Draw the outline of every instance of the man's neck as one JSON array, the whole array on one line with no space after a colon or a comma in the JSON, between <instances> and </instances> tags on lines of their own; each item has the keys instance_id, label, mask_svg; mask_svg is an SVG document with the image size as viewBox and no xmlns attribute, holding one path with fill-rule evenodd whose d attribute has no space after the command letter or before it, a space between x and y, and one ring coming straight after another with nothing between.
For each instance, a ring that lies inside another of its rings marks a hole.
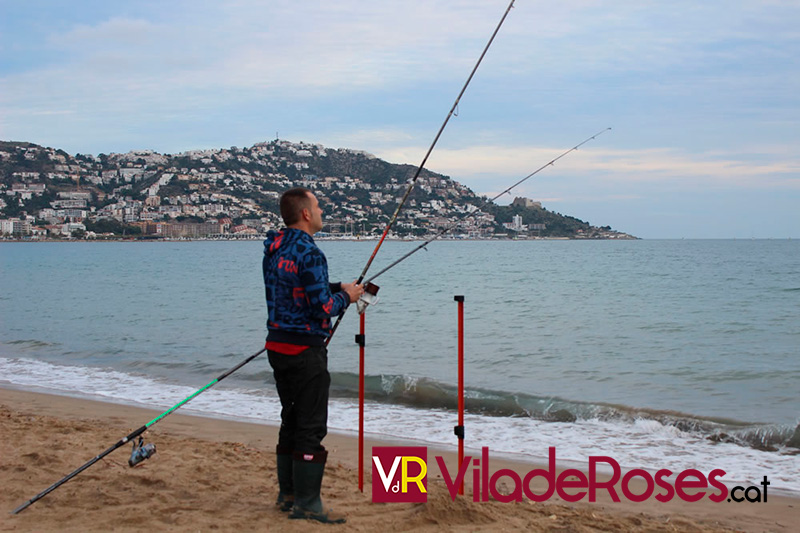
<instances>
[{"instance_id":1,"label":"man's neck","mask_svg":"<svg viewBox=\"0 0 800 533\"><path fill-rule=\"evenodd\" d=\"M288 226L289 229L295 229L300 230L308 234L309 236L313 236L313 234L310 230L310 227L306 224L305 224L300 223Z\"/></svg>"}]
</instances>

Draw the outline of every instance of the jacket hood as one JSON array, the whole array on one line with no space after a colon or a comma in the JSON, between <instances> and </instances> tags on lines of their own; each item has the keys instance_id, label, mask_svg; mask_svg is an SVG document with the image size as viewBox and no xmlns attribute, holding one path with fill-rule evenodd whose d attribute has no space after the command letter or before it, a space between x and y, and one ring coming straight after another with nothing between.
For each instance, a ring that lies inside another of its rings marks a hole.
<instances>
[{"instance_id":1,"label":"jacket hood","mask_svg":"<svg viewBox=\"0 0 800 533\"><path fill-rule=\"evenodd\" d=\"M284 228L279 231L271 230L267 233L267 237L264 241L264 255L269 256L277 252L283 248L288 244L300 240L308 239L313 243L313 238L305 232L301 230L292 228Z\"/></svg>"}]
</instances>

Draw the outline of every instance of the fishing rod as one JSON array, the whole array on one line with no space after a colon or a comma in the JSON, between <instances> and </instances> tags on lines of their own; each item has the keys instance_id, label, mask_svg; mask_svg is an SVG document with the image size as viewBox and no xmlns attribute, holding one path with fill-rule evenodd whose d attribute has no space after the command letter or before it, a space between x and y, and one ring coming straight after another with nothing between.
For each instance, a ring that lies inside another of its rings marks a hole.
<instances>
[{"instance_id":1,"label":"fishing rod","mask_svg":"<svg viewBox=\"0 0 800 533\"><path fill-rule=\"evenodd\" d=\"M555 158L551 160L490 199L486 199L477 209L451 224L441 229L438 233L390 264L367 280L364 284L369 284L378 277L443 235L453 230L471 216L482 211L482 209L502 196L537 174L546 168L553 165L559 160L607 131L612 129L609 127L597 133L571 148L565 151Z\"/></svg>"},{"instance_id":2,"label":"fishing rod","mask_svg":"<svg viewBox=\"0 0 800 533\"><path fill-rule=\"evenodd\" d=\"M397 220L398 216L414 187L418 178L435 146L449 121L455 112L462 97L500 29L513 6L515 0L511 0L503 15L458 95L423 159L417 168L402 198L385 228L376 246L355 283L361 284L391 228ZM330 342L344 315L344 311L337 319L326 341L326 345Z\"/></svg>"},{"instance_id":3,"label":"fishing rod","mask_svg":"<svg viewBox=\"0 0 800 533\"><path fill-rule=\"evenodd\" d=\"M241 368L267 350L263 348L213 380L169 409L123 438L101 453L12 511L11 514L17 514L93 465L117 449L139 436L138 444L134 442L131 457L129 461L129 466L133 467L152 456L156 451L155 446L151 444L143 445L143 439L142 434L151 427L161 420Z\"/></svg>"}]
</instances>

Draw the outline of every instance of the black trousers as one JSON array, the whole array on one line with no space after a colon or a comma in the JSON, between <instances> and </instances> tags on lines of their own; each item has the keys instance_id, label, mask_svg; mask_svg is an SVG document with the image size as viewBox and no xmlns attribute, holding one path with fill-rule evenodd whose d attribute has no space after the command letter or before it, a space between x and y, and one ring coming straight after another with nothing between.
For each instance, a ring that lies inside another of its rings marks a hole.
<instances>
[{"instance_id":1,"label":"black trousers","mask_svg":"<svg viewBox=\"0 0 800 533\"><path fill-rule=\"evenodd\" d=\"M328 402L330 382L330 375L327 369L327 347L312 346L297 355L287 355L269 350L268 355L282 407L281 420L277 450L279 454L308 454L316 456L327 455L321 442L327 433Z\"/></svg>"}]
</instances>

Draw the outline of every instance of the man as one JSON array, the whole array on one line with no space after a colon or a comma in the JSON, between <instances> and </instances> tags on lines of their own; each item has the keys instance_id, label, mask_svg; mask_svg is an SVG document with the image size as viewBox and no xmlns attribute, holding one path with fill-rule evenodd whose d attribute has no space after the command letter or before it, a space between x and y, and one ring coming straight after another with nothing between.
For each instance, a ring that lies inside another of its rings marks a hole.
<instances>
[{"instance_id":1,"label":"man","mask_svg":"<svg viewBox=\"0 0 800 533\"><path fill-rule=\"evenodd\" d=\"M312 236L323 228L322 210L317 199L308 189L294 188L285 192L280 199L280 211L286 228L279 232L271 231L265 241L265 253L262 265L268 311L268 333L266 345L282 407L278 445L276 449L279 490L277 505L284 511L291 511L290 518L305 518L327 523L342 523L346 519L323 507L320 492L327 452L321 442L327 432L327 413L330 378L327 368L326 339L331 335L331 318L338 316L364 292L362 286L355 284L329 284L326 256L316 245Z\"/></svg>"}]
</instances>

